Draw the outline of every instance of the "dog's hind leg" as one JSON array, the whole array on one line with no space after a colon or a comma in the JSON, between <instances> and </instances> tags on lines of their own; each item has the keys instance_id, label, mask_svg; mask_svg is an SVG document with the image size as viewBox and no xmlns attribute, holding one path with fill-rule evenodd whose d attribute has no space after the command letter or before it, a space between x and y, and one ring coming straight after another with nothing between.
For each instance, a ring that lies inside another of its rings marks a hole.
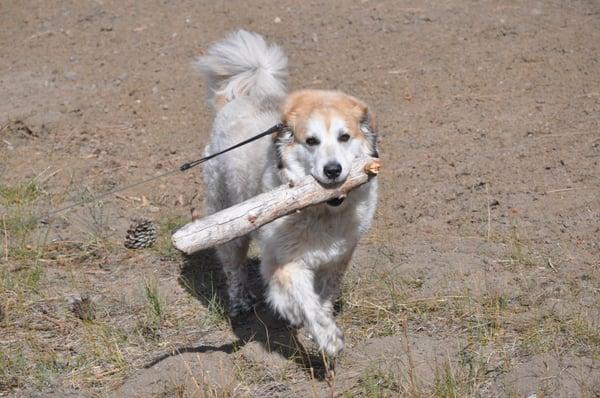
<instances>
[{"instance_id":1,"label":"dog's hind leg","mask_svg":"<svg viewBox=\"0 0 600 398\"><path fill-rule=\"evenodd\" d=\"M314 273L301 262L293 262L280 266L271 267L266 265L262 268L263 276L268 281L267 300L276 311L296 326L304 325L321 350L332 356L337 355L344 348L344 341L343 334L336 324L333 315L333 309L330 302L322 302L319 295L315 290L314 283Z\"/></svg>"},{"instance_id":2,"label":"dog's hind leg","mask_svg":"<svg viewBox=\"0 0 600 398\"><path fill-rule=\"evenodd\" d=\"M227 280L227 287L229 302L229 316L234 317L247 312L254 306L256 299L254 295L248 290L248 275L246 263L250 237L242 237L222 245L217 248L217 254L222 264Z\"/></svg>"}]
</instances>

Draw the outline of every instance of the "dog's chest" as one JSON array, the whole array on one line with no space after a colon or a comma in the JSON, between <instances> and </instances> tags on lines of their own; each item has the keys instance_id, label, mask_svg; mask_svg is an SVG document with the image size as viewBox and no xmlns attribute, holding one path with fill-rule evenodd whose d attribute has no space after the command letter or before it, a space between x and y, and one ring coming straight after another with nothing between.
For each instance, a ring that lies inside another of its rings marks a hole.
<instances>
[{"instance_id":1,"label":"dog's chest","mask_svg":"<svg viewBox=\"0 0 600 398\"><path fill-rule=\"evenodd\" d=\"M328 264L335 263L348 256L354 248L359 238L359 227L355 216L352 211L335 213L323 212L303 211L280 219L271 224L264 227L263 243L267 244L267 250L271 251L279 261L284 262L300 259L311 267L318 268Z\"/></svg>"}]
</instances>

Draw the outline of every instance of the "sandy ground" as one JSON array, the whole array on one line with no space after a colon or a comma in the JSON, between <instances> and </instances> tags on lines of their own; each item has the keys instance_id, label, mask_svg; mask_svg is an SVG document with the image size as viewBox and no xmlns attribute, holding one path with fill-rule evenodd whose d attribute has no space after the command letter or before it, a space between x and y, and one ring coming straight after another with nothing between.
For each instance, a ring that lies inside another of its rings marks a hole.
<instances>
[{"instance_id":1,"label":"sandy ground","mask_svg":"<svg viewBox=\"0 0 600 398\"><path fill-rule=\"evenodd\" d=\"M0 395L229 396L600 396L600 4L596 1L367 1L303 2L111 1L7 1L0 3L0 186L3 190L3 246L0 326ZM283 46L290 59L291 88L338 88L367 101L378 115L382 162L380 205L374 226L356 252L341 301L340 321L349 344L333 375L324 373L322 359L262 306L247 319L227 321L214 301L222 280L210 251L186 260L171 251L165 243L171 228L189 218L190 207L202 208L203 189L197 170L172 176L54 216L48 227L27 228L26 234L10 223L16 210L38 213L170 170L200 154L209 134L212 114L204 102L204 86L190 64L211 43L237 27L257 31ZM129 251L121 246L130 219L139 216L151 218L161 226L163 243L155 250ZM68 295L90 294L97 308L95 320L82 322L69 311ZM35 198L25 204L7 197L11 189L32 181L36 184ZM161 311L148 310L153 290L160 294Z\"/></svg>"}]
</instances>

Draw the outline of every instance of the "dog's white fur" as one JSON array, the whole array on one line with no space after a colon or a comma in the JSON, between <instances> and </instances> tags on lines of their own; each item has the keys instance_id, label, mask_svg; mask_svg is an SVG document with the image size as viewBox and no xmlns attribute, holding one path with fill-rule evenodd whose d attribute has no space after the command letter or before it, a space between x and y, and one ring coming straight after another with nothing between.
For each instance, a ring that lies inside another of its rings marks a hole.
<instances>
[{"instance_id":1,"label":"dog's white fur","mask_svg":"<svg viewBox=\"0 0 600 398\"><path fill-rule=\"evenodd\" d=\"M364 153L377 154L371 114L363 103L353 97L338 92L309 90L286 94L287 58L277 45L268 45L260 35L241 30L213 45L196 63L209 84L209 102L217 109L210 143L205 149L206 154L215 153L267 129L283 120L289 128L277 134L274 139L264 138L207 162L204 168L204 179L207 194L206 211L213 213L285 183L291 183L309 174L325 184L337 183L346 179L352 160ZM267 224L254 234L261 248L261 273L267 289L266 301L293 325L305 327L321 349L330 355L337 355L343 348L343 334L334 322L333 303L342 277L361 235L368 229L375 211L378 182L372 181L349 193L341 205L334 207L327 204L317 205ZM218 247L217 253L227 275L231 316L249 310L255 301L247 287L246 260L250 237L246 236ZM324 170L326 164L339 164L339 175L327 175Z\"/></svg>"}]
</instances>

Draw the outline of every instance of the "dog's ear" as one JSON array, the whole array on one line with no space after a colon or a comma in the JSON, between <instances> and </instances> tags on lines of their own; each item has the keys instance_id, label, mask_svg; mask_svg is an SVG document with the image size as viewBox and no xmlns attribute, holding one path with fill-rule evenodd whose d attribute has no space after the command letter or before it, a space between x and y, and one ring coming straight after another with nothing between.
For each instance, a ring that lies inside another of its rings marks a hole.
<instances>
[{"instance_id":1,"label":"dog's ear","mask_svg":"<svg viewBox=\"0 0 600 398\"><path fill-rule=\"evenodd\" d=\"M375 115L369 108L365 106L362 111L362 114L359 122L359 126L360 130L363 134L369 143L371 147L371 157L379 158L378 147L377 143L376 122Z\"/></svg>"},{"instance_id":2,"label":"dog's ear","mask_svg":"<svg viewBox=\"0 0 600 398\"><path fill-rule=\"evenodd\" d=\"M289 126L292 130L296 129L296 125L299 117L304 114L306 114L312 103L308 91L304 90L300 90L289 94L285 100L281 108L282 120L285 125Z\"/></svg>"}]
</instances>

